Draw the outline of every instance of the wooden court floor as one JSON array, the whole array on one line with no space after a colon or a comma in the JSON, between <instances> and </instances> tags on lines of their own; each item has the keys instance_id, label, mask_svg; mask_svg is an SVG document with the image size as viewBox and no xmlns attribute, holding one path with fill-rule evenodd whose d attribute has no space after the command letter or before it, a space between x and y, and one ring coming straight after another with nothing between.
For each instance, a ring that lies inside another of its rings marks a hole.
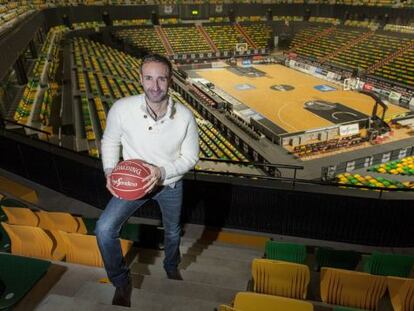
<instances>
[{"instance_id":1,"label":"wooden court floor","mask_svg":"<svg viewBox=\"0 0 414 311\"><path fill-rule=\"evenodd\" d=\"M240 76L224 68L197 70L196 73L201 77L208 80L227 93L250 108L264 116L289 133L332 126L334 123L304 108L304 103L308 101L321 100L334 103L338 103L369 116L371 115L375 103L372 98L354 91L343 91L342 87L321 79L297 71L281 65L271 64L273 65L253 65L259 70L265 72L265 76L257 77ZM407 109L393 105L389 105L385 118L390 118L408 111ZM292 85L294 90L286 91L276 91L270 88L272 85ZM318 85L329 85L337 90L323 92L314 88ZM236 87L245 84L249 84L255 88L241 90Z\"/></svg>"}]
</instances>

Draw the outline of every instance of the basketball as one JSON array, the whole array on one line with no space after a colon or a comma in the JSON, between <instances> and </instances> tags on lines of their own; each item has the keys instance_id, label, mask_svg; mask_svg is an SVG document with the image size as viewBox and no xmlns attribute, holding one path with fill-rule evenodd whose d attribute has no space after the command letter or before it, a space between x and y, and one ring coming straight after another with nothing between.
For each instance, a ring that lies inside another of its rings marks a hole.
<instances>
[{"instance_id":1,"label":"basketball","mask_svg":"<svg viewBox=\"0 0 414 311\"><path fill-rule=\"evenodd\" d=\"M128 200L135 200L140 198L145 195L143 188L144 184L143 179L149 175L150 175L150 170L143 165L143 161L136 159L132 160L127 160L119 162L112 172L110 176L110 180L111 186L113 190L121 199Z\"/></svg>"}]
</instances>

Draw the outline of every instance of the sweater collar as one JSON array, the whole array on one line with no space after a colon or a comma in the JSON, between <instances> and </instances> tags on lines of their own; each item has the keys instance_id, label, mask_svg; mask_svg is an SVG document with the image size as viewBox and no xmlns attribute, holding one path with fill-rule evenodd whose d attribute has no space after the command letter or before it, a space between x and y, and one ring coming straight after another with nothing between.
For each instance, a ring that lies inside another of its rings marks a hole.
<instances>
[{"instance_id":1,"label":"sweater collar","mask_svg":"<svg viewBox=\"0 0 414 311\"><path fill-rule=\"evenodd\" d=\"M170 95L168 99L167 111L163 118L167 116L171 119L173 119L176 112L176 109L175 104ZM148 114L146 106L145 95L144 93L143 95L140 107L141 112L145 114L145 115Z\"/></svg>"}]
</instances>

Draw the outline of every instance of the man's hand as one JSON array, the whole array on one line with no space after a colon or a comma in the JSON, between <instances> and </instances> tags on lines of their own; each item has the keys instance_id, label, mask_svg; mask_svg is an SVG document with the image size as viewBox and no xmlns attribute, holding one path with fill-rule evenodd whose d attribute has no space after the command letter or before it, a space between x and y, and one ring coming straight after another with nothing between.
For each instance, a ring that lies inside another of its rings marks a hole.
<instances>
[{"instance_id":1,"label":"man's hand","mask_svg":"<svg viewBox=\"0 0 414 311\"><path fill-rule=\"evenodd\" d=\"M108 190L114 197L119 198L119 197L113 190L111 184L110 177L111 179L111 174L107 174L106 177L106 187Z\"/></svg>"},{"instance_id":2,"label":"man's hand","mask_svg":"<svg viewBox=\"0 0 414 311\"><path fill-rule=\"evenodd\" d=\"M142 164L147 167L150 171L150 175L143 179L143 182L145 182L145 184L143 188L145 191L145 193L147 193L151 192L154 188L161 180L161 171L159 167L151 165L147 163Z\"/></svg>"}]
</instances>

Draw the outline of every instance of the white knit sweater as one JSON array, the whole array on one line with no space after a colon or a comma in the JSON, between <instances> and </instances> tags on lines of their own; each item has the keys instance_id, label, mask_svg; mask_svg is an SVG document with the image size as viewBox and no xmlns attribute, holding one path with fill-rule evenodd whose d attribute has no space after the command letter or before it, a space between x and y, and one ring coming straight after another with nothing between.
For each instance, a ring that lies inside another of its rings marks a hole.
<instances>
[{"instance_id":1,"label":"white knit sweater","mask_svg":"<svg viewBox=\"0 0 414 311\"><path fill-rule=\"evenodd\" d=\"M166 115L161 119L156 121L147 113L144 94L120 99L113 105L108 114L106 127L102 141L102 159L105 172L110 171L119 162L121 145L123 160L134 159L140 159L159 167L165 174L162 184L168 185L180 180L185 173L194 167L198 159L199 149L197 125L191 111L180 103L173 102L170 97Z\"/></svg>"}]
</instances>

